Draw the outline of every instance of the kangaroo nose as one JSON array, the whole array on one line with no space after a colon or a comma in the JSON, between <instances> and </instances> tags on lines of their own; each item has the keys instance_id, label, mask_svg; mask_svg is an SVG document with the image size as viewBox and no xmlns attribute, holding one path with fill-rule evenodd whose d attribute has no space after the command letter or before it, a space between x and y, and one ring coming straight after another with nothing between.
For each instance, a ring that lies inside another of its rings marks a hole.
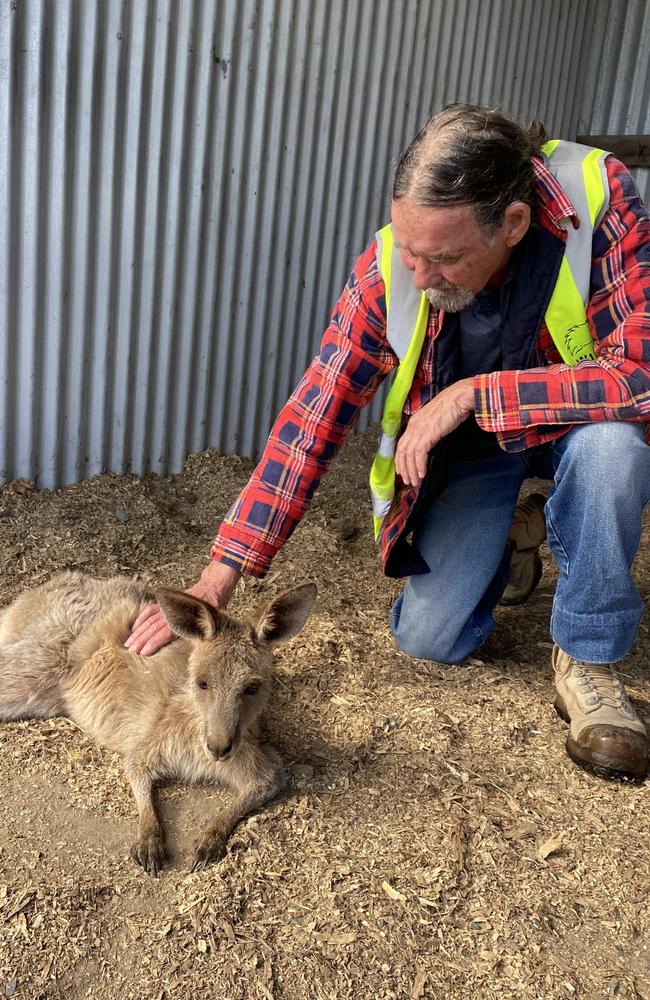
<instances>
[{"instance_id":1,"label":"kangaroo nose","mask_svg":"<svg viewBox=\"0 0 650 1000\"><path fill-rule=\"evenodd\" d=\"M209 751L215 759L220 760L226 759L232 751L233 747L233 741L231 741L226 745L208 742L207 746Z\"/></svg>"}]
</instances>

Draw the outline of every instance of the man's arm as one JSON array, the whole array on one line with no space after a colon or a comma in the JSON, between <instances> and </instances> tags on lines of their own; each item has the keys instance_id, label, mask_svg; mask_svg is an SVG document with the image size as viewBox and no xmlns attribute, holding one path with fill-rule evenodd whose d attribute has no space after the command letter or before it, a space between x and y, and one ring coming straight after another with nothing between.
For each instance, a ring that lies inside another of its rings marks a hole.
<instances>
[{"instance_id":1,"label":"man's arm","mask_svg":"<svg viewBox=\"0 0 650 1000\"><path fill-rule=\"evenodd\" d=\"M212 557L242 572L263 577L277 552L287 540L305 513L320 481L337 451L356 422L360 409L372 399L382 379L396 366L397 359L385 340L385 311L384 286L376 264L376 245L374 241L358 261L336 306L316 356L274 424L263 455L248 484L225 516L211 552Z\"/></svg>"},{"instance_id":2,"label":"man's arm","mask_svg":"<svg viewBox=\"0 0 650 1000\"><path fill-rule=\"evenodd\" d=\"M189 593L225 608L242 573L263 577L268 570L273 558L301 520L318 485L335 454L358 417L359 409L371 400L384 376L398 363L386 341L384 286L376 264L375 240L360 257L335 308L318 353L275 422L260 461L249 482L226 515L211 551L212 561ZM126 643L132 651L150 655L174 637L156 604L144 610Z\"/></svg>"}]
</instances>

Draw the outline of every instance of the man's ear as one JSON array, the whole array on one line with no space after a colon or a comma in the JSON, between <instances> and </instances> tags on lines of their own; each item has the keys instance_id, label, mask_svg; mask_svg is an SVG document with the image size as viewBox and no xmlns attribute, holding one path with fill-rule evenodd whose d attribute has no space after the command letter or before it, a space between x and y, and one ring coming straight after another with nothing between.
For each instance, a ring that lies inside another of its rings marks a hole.
<instances>
[{"instance_id":1,"label":"man's ear","mask_svg":"<svg viewBox=\"0 0 650 1000\"><path fill-rule=\"evenodd\" d=\"M204 601L187 593L169 588L162 588L156 591L156 599L160 606L169 627L180 636L191 639L200 639L204 640L213 638L223 626L227 619L221 611Z\"/></svg>"},{"instance_id":2,"label":"man's ear","mask_svg":"<svg viewBox=\"0 0 650 1000\"><path fill-rule=\"evenodd\" d=\"M502 228L505 235L506 245L509 247L513 247L519 243L530 227L531 219L531 210L529 205L522 201L516 201L507 206L504 215L504 220Z\"/></svg>"},{"instance_id":3,"label":"man's ear","mask_svg":"<svg viewBox=\"0 0 650 1000\"><path fill-rule=\"evenodd\" d=\"M289 589L274 599L262 613L255 627L255 631L258 639L272 645L287 640L298 633L304 626L312 610L317 594L317 588L314 582Z\"/></svg>"}]
</instances>

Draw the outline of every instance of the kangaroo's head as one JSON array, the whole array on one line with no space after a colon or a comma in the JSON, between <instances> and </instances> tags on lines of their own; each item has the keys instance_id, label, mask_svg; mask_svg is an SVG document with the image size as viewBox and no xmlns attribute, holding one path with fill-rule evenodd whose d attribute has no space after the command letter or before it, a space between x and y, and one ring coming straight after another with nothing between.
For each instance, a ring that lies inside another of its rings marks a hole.
<instances>
[{"instance_id":1,"label":"kangaroo's head","mask_svg":"<svg viewBox=\"0 0 650 1000\"><path fill-rule=\"evenodd\" d=\"M203 724L206 751L213 759L226 761L234 754L241 740L260 714L267 702L271 680L272 650L275 645L297 634L305 624L312 610L317 590L315 584L311 583L287 590L274 599L253 622L238 619L186 593L169 589L157 590L157 599L170 627L180 636L192 640L193 646L189 661L189 681L191 697Z\"/></svg>"}]
</instances>

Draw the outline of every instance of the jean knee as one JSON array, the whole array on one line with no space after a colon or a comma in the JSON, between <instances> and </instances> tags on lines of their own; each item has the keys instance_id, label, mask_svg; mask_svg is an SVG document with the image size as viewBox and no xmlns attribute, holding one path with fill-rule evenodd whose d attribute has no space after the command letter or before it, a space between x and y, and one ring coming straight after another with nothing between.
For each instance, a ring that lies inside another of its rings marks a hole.
<instances>
[{"instance_id":1,"label":"jean knee","mask_svg":"<svg viewBox=\"0 0 650 1000\"><path fill-rule=\"evenodd\" d=\"M401 651L414 658L428 660L448 664L460 663L466 655L458 655L454 650L455 643L449 644L429 635L419 635L410 629L407 635L394 633L397 644Z\"/></svg>"},{"instance_id":2,"label":"jean knee","mask_svg":"<svg viewBox=\"0 0 650 1000\"><path fill-rule=\"evenodd\" d=\"M641 425L621 422L604 422L577 426L567 436L558 470L561 475L567 473L570 465L585 487L590 481L597 486L597 492L602 496L603 492L611 492L615 495L626 496L635 482L641 487L650 484L650 449L645 441Z\"/></svg>"},{"instance_id":3,"label":"jean knee","mask_svg":"<svg viewBox=\"0 0 650 1000\"><path fill-rule=\"evenodd\" d=\"M482 637L476 636L476 642L470 642L467 650L459 649L459 639L466 623L459 623L457 630L449 627L450 623L443 624L434 622L430 614L420 614L402 613L405 594L401 593L390 612L390 625L396 642L400 650L413 658L429 660L448 664L459 663L480 643Z\"/></svg>"},{"instance_id":4,"label":"jean knee","mask_svg":"<svg viewBox=\"0 0 650 1000\"><path fill-rule=\"evenodd\" d=\"M645 457L648 447L645 443L642 427L638 424L611 421L581 425L572 429L567 436L565 455L578 459L593 466L596 470L611 464L618 464L627 460L636 461Z\"/></svg>"}]
</instances>

